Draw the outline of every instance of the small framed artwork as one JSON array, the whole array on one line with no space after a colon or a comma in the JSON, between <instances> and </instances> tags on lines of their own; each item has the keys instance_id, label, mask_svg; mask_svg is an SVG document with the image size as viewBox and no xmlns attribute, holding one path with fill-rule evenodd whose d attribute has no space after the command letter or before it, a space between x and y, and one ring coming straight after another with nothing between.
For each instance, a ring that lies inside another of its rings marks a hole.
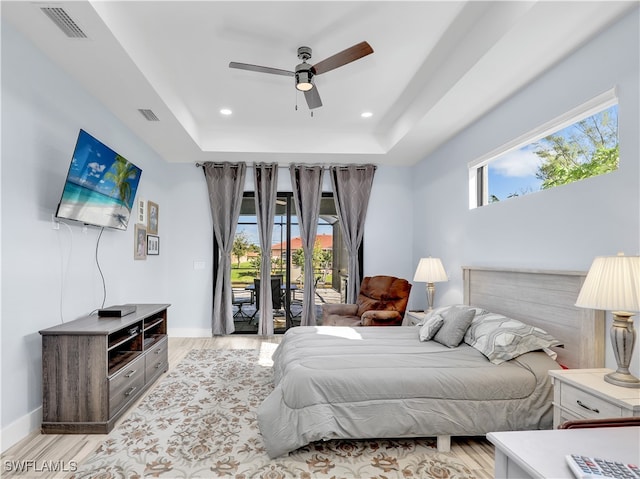
<instances>
[{"instance_id":1,"label":"small framed artwork","mask_svg":"<svg viewBox=\"0 0 640 479\"><path fill-rule=\"evenodd\" d=\"M146 204L145 200L139 198L138 203L137 211L138 219L138 223L146 224Z\"/></svg>"},{"instance_id":2,"label":"small framed artwork","mask_svg":"<svg viewBox=\"0 0 640 479\"><path fill-rule=\"evenodd\" d=\"M159 210L159 206L155 203L147 200L147 225L148 229L147 233L153 235L158 235Z\"/></svg>"},{"instance_id":3,"label":"small framed artwork","mask_svg":"<svg viewBox=\"0 0 640 479\"><path fill-rule=\"evenodd\" d=\"M147 235L147 255L159 255L159 236L153 235Z\"/></svg>"},{"instance_id":4,"label":"small framed artwork","mask_svg":"<svg viewBox=\"0 0 640 479\"><path fill-rule=\"evenodd\" d=\"M147 230L145 224L135 224L134 233L134 260L146 260L147 250Z\"/></svg>"}]
</instances>

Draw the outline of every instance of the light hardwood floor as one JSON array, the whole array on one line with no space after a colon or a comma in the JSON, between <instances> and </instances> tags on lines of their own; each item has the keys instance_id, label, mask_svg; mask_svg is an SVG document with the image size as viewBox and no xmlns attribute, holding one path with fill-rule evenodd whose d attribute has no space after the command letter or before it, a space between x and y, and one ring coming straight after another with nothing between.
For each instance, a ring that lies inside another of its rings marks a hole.
<instances>
[{"instance_id":1,"label":"light hardwood floor","mask_svg":"<svg viewBox=\"0 0 640 479\"><path fill-rule=\"evenodd\" d=\"M57 479L69 476L69 469L93 452L109 435L59 435L49 434L45 435L35 432L3 453L0 474L2 478ZM178 363L191 349L272 349L280 342L281 336L232 335L207 338L169 338L169 360L170 368ZM494 466L494 450L492 445L482 437L464 438L452 438L451 454L463 461L478 479L486 479L493 478ZM47 471L46 468L66 468L68 472L62 471ZM20 473L16 470L20 465L29 470Z\"/></svg>"}]
</instances>

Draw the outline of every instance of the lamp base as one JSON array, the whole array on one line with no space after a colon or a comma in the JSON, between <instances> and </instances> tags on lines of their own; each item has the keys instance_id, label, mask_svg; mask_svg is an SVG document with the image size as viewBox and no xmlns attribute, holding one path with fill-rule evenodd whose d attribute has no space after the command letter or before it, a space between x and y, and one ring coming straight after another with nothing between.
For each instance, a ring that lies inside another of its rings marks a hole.
<instances>
[{"instance_id":1,"label":"lamp base","mask_svg":"<svg viewBox=\"0 0 640 479\"><path fill-rule=\"evenodd\" d=\"M433 282L428 282L426 287L427 303L428 309L427 307L427 312L431 312L433 309L434 298L435 290L435 286Z\"/></svg>"},{"instance_id":2,"label":"lamp base","mask_svg":"<svg viewBox=\"0 0 640 479\"><path fill-rule=\"evenodd\" d=\"M604 376L604 380L609 383L618 386L630 388L640 388L640 379L634 376L629 373L621 373L616 371L608 374Z\"/></svg>"},{"instance_id":3,"label":"lamp base","mask_svg":"<svg viewBox=\"0 0 640 479\"><path fill-rule=\"evenodd\" d=\"M618 386L630 388L640 388L640 380L628 372L636 337L636 332L631 319L633 315L629 312L613 311L613 322L610 333L613 351L615 356L618 367L616 371L605 375L604 380L607 382Z\"/></svg>"}]
</instances>

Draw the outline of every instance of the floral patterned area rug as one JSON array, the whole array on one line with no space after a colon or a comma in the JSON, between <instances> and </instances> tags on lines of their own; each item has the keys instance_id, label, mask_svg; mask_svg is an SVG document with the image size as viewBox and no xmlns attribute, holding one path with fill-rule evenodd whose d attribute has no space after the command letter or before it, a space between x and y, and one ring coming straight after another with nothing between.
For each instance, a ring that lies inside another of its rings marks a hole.
<instances>
[{"instance_id":1,"label":"floral patterned area rug","mask_svg":"<svg viewBox=\"0 0 640 479\"><path fill-rule=\"evenodd\" d=\"M435 439L379 440L338 440L314 443L272 461L266 454L256 420L257 407L273 388L270 355L253 350L191 350L181 362L162 378L147 396L109 436L92 455L82 462L71 479L134 479L151 477L168 478L298 479L415 478L474 478L468 468L451 454L436 452Z\"/></svg>"}]
</instances>

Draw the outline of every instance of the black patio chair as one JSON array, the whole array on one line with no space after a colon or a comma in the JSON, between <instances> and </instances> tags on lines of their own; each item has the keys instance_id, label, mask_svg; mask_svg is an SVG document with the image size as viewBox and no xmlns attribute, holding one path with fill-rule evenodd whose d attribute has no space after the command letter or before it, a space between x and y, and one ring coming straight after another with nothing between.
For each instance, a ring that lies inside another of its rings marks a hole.
<instances>
[{"instance_id":1,"label":"black patio chair","mask_svg":"<svg viewBox=\"0 0 640 479\"><path fill-rule=\"evenodd\" d=\"M238 307L237 311L233 314L233 318L240 320L245 319L249 320L252 319L253 315L247 314L243 309L243 305L253 304L253 300L249 297L249 298L241 296L237 296L234 290L232 288L232 305Z\"/></svg>"},{"instance_id":2,"label":"black patio chair","mask_svg":"<svg viewBox=\"0 0 640 479\"><path fill-rule=\"evenodd\" d=\"M273 308L274 314L279 311L283 308L282 293L282 276L272 276L271 279L272 306ZM255 296L256 304L256 310L254 314L251 319L255 318L255 316L260 309L261 300L260 295L260 279L254 279Z\"/></svg>"}]
</instances>

